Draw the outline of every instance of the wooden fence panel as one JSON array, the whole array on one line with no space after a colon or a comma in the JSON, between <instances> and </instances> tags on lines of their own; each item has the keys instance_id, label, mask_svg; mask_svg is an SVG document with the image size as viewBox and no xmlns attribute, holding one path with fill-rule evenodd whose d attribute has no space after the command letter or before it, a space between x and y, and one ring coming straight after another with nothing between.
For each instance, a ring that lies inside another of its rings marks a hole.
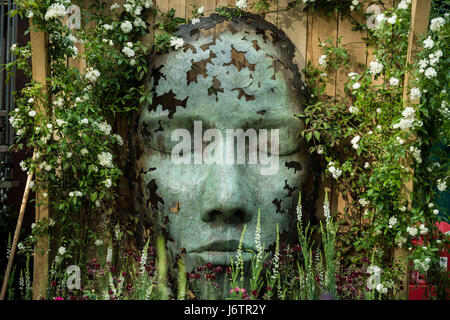
<instances>
[{"instance_id":1,"label":"wooden fence panel","mask_svg":"<svg viewBox=\"0 0 450 320\"><path fill-rule=\"evenodd\" d=\"M337 35L337 27L338 19L337 14L334 14L330 17L316 11L308 13L308 29L306 61L311 61L312 66L318 66L318 59L323 54L323 50L319 47L320 43L319 41L324 41L328 38L333 39L333 42L336 43ZM326 94L331 97L335 97L336 79L336 74L333 73L328 75L330 79L330 83L326 86Z\"/></svg>"},{"instance_id":2,"label":"wooden fence panel","mask_svg":"<svg viewBox=\"0 0 450 320\"><path fill-rule=\"evenodd\" d=\"M173 8L176 12L176 17L185 18L186 16L186 8L187 2L191 2L190 0L186 1L187 0L165 0L168 4L168 9Z\"/></svg>"},{"instance_id":3,"label":"wooden fence panel","mask_svg":"<svg viewBox=\"0 0 450 320\"><path fill-rule=\"evenodd\" d=\"M307 24L308 16L306 12L303 12L304 5L303 4L293 9L286 11L282 11L278 13L278 21L277 25L279 29L283 30L295 46L296 48L295 52L294 61L298 66L300 71L304 68L306 59L307 41ZM291 0L279 0L278 5L279 9L285 9L290 1Z\"/></svg>"}]
</instances>

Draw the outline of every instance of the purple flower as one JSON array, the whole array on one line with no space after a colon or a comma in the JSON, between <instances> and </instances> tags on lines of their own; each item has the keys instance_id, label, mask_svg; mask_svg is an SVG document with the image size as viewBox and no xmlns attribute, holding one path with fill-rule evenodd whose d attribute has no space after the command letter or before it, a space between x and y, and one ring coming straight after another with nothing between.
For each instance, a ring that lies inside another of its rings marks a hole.
<instances>
[{"instance_id":1,"label":"purple flower","mask_svg":"<svg viewBox=\"0 0 450 320\"><path fill-rule=\"evenodd\" d=\"M333 295L330 293L326 292L322 294L319 298L319 300L335 300Z\"/></svg>"}]
</instances>

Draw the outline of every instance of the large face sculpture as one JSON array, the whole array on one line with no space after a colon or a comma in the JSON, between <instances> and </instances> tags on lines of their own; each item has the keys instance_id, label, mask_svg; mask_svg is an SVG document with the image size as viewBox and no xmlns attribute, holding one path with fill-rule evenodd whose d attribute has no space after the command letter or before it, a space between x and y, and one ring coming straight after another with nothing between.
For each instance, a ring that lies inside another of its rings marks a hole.
<instances>
[{"instance_id":1,"label":"large face sculpture","mask_svg":"<svg viewBox=\"0 0 450 320\"><path fill-rule=\"evenodd\" d=\"M302 109L302 86L297 69L292 62L293 50L289 40L271 25L261 20L235 19L230 22L214 15L195 26L186 26L177 34L184 39L183 47L158 56L150 63L151 75L148 79L148 89L154 91L152 104L141 107L136 125L136 175L135 196L136 208L152 218L157 230L166 236L172 257L182 253L189 268L208 262L217 265L230 265L230 258L235 258L240 238L245 224L246 230L243 240L244 261L251 258L246 249L256 250L255 239L258 211L261 210L261 242L268 248L276 242L276 225L285 236L295 229L296 218L295 211L299 189L305 182L309 173L308 151L300 136L303 122L294 116Z\"/></svg>"}]
</instances>

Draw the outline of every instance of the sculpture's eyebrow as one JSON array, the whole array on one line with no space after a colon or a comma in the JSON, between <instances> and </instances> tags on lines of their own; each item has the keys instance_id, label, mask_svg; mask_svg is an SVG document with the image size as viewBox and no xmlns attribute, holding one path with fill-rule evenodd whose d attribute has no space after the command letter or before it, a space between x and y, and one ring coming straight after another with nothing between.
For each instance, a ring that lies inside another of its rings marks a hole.
<instances>
[{"instance_id":1,"label":"sculpture's eyebrow","mask_svg":"<svg viewBox=\"0 0 450 320\"><path fill-rule=\"evenodd\" d=\"M152 127L162 125L163 128L167 127L172 128L184 128L188 129L194 125L194 121L201 121L204 129L212 128L227 129L234 129L239 128L246 129L250 128L259 129L281 129L289 127L296 127L300 130L302 125L301 122L293 113L281 112L267 113L267 112L262 115L258 114L240 119L239 124L234 127L230 125L228 128L226 118L220 117L213 117L210 115L194 113L175 113L171 119L165 114L147 116L144 121L144 122Z\"/></svg>"}]
</instances>

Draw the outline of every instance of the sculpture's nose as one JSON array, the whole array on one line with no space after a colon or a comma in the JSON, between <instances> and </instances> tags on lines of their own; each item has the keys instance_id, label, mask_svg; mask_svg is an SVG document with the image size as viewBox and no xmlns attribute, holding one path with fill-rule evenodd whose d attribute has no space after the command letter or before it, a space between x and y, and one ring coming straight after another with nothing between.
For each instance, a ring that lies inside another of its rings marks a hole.
<instances>
[{"instance_id":1,"label":"sculpture's nose","mask_svg":"<svg viewBox=\"0 0 450 320\"><path fill-rule=\"evenodd\" d=\"M249 189L239 172L239 166L226 164L213 164L209 169L208 175L204 182L203 189L201 219L206 222L213 223L242 224L251 221L253 213L248 210L248 204L253 201L249 197L251 194Z\"/></svg>"}]
</instances>

